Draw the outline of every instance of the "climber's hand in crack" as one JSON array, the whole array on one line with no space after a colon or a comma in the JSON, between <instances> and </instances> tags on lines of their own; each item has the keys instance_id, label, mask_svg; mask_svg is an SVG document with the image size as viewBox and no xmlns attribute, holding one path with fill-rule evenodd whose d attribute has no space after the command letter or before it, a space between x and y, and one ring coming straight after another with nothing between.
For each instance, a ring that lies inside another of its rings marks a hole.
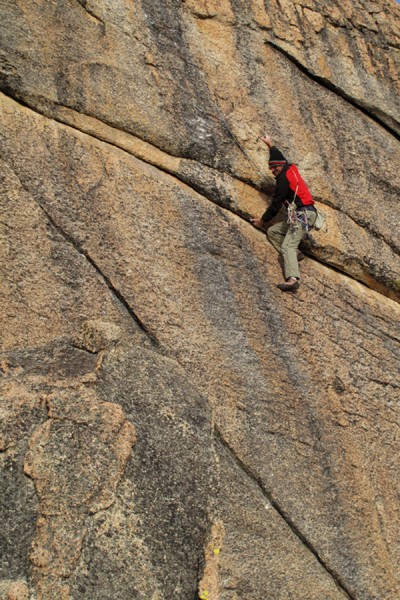
<instances>
[{"instance_id":1,"label":"climber's hand in crack","mask_svg":"<svg viewBox=\"0 0 400 600\"><path fill-rule=\"evenodd\" d=\"M262 220L264 219L258 218L253 218L249 220L251 221L251 223L256 227L260 229L263 229L265 225L265 221Z\"/></svg>"}]
</instances>

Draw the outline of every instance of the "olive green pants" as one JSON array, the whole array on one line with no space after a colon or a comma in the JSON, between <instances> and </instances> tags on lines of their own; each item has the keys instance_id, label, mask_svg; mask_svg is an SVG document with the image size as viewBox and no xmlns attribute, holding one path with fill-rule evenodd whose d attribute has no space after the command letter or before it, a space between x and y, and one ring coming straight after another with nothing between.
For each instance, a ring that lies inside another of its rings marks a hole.
<instances>
[{"instance_id":1,"label":"olive green pants","mask_svg":"<svg viewBox=\"0 0 400 600\"><path fill-rule=\"evenodd\" d=\"M284 275L286 280L291 277L300 278L300 274L297 257L297 250L305 232L304 228L300 222L296 221L294 226L294 230L290 230L288 222L279 222L271 226L267 231L268 238L277 251L281 253L284 263ZM302 215L306 213L308 225L311 227L314 223L316 218L316 213L312 211L302 211L298 213Z\"/></svg>"}]
</instances>

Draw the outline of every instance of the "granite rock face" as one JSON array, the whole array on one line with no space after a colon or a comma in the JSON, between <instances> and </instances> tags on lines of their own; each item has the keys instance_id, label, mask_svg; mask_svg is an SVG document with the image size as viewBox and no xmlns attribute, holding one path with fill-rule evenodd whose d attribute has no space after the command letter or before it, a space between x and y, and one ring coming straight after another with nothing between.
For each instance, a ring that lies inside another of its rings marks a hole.
<instances>
[{"instance_id":1,"label":"granite rock face","mask_svg":"<svg viewBox=\"0 0 400 600\"><path fill-rule=\"evenodd\" d=\"M212 600L396 600L400 594L399 436L400 280L398 221L400 8L391 0L328 3L323 1L101 0L2 2L0 61L1 284L2 346L0 358L1 600L185 600L198 598ZM327 228L306 240L300 292L284 296L275 286L282 276L278 257L263 233L250 226L249 218L263 213L273 186L265 151L256 138L266 130L302 172L327 220Z\"/></svg>"}]
</instances>

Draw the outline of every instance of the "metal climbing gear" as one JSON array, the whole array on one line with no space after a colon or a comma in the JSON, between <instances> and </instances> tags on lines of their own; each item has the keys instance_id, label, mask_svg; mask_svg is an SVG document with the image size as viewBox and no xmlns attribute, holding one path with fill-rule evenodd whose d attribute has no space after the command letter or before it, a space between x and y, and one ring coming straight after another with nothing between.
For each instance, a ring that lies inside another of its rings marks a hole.
<instances>
[{"instance_id":1,"label":"metal climbing gear","mask_svg":"<svg viewBox=\"0 0 400 600\"><path fill-rule=\"evenodd\" d=\"M293 200L293 202L288 204L287 209L288 217L287 222L289 225L289 229L293 234L296 229L296 223L298 219L297 220L296 206L294 202Z\"/></svg>"},{"instance_id":2,"label":"metal climbing gear","mask_svg":"<svg viewBox=\"0 0 400 600\"><path fill-rule=\"evenodd\" d=\"M297 219L301 224L306 234L307 233L308 233L310 228L308 224L307 213L307 211L303 211L298 213L297 214Z\"/></svg>"}]
</instances>

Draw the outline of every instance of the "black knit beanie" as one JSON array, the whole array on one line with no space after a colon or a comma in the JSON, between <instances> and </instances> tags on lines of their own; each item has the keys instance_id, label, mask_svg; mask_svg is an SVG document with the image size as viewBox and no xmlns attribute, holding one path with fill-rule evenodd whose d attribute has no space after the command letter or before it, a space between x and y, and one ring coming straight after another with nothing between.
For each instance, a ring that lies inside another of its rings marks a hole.
<instances>
[{"instance_id":1,"label":"black knit beanie","mask_svg":"<svg viewBox=\"0 0 400 600\"><path fill-rule=\"evenodd\" d=\"M273 145L270 149L269 167L271 168L275 166L284 166L287 162L286 158L284 156L278 148L274 146Z\"/></svg>"}]
</instances>

